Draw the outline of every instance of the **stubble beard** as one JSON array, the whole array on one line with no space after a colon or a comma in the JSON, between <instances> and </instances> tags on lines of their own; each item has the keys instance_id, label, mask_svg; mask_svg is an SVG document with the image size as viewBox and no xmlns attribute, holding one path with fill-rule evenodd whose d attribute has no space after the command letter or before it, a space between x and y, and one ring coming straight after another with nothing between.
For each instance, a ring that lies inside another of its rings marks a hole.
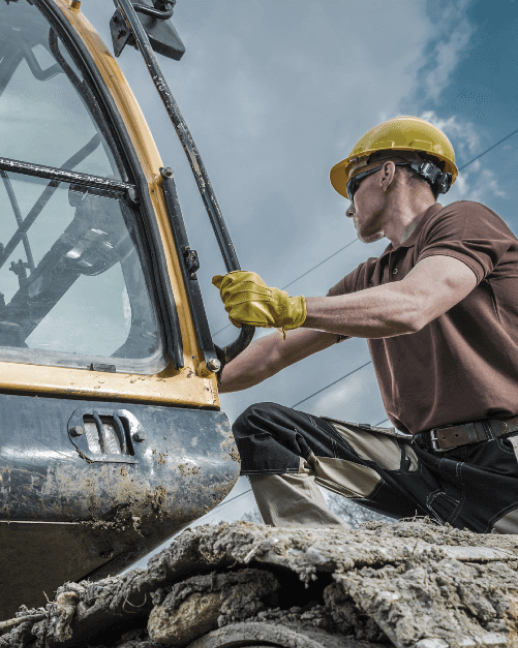
<instances>
[{"instance_id":1,"label":"stubble beard","mask_svg":"<svg viewBox=\"0 0 518 648\"><path fill-rule=\"evenodd\" d=\"M374 227L373 219L364 224L364 226L360 226L355 216L354 219L354 224L357 231L357 235L360 241L367 243L372 243L378 241L384 237L384 230L380 227Z\"/></svg>"}]
</instances>

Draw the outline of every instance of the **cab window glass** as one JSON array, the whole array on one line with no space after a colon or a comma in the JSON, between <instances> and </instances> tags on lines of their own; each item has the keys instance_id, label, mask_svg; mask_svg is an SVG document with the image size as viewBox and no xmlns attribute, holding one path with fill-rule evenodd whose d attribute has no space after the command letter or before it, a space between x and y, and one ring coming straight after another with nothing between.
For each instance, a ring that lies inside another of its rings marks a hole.
<instances>
[{"instance_id":1,"label":"cab window glass","mask_svg":"<svg viewBox=\"0 0 518 648\"><path fill-rule=\"evenodd\" d=\"M105 177L120 178L120 172L95 115L96 102L91 99L91 92L77 67L54 31L36 6L31 5L25 0L10 3L0 0L0 121L2 135L0 141L0 156L17 160L55 167L59 167ZM74 155L97 135L100 144L93 153L78 162L74 159Z\"/></svg>"},{"instance_id":2,"label":"cab window glass","mask_svg":"<svg viewBox=\"0 0 518 648\"><path fill-rule=\"evenodd\" d=\"M0 360L33 364L89 368L145 374L158 372L166 365L146 261L138 228L139 213L122 190L96 189L14 172L4 165L0 172ZM0 1L0 157L118 180L127 178L109 127L90 85L46 18L37 7L26 0Z\"/></svg>"},{"instance_id":3,"label":"cab window glass","mask_svg":"<svg viewBox=\"0 0 518 648\"><path fill-rule=\"evenodd\" d=\"M119 371L138 373L153 373L164 366L157 321L150 299L143 267L138 250L134 215L123 197L104 195L63 183L58 186L46 180L0 171L0 359L39 364L48 364L87 368L92 364L107 364Z\"/></svg>"}]
</instances>

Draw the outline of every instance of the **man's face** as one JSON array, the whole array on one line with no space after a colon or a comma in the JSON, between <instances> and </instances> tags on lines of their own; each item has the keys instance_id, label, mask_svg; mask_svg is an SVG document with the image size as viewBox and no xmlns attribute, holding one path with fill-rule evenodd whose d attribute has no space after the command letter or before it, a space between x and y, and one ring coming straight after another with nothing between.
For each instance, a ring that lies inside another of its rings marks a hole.
<instances>
[{"instance_id":1,"label":"man's face","mask_svg":"<svg viewBox=\"0 0 518 648\"><path fill-rule=\"evenodd\" d=\"M378 174L374 173L361 181L346 212L346 216L353 218L359 239L367 243L374 242L384 237L384 216L386 205L386 198L385 194L381 188L379 182Z\"/></svg>"}]
</instances>

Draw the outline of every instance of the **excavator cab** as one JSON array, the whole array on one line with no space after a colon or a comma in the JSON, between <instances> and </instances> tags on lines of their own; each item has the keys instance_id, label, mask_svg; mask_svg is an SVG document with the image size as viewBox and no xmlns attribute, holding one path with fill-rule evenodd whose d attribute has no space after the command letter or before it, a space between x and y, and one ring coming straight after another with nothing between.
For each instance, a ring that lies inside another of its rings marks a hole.
<instances>
[{"instance_id":1,"label":"excavator cab","mask_svg":"<svg viewBox=\"0 0 518 648\"><path fill-rule=\"evenodd\" d=\"M140 109L115 60L82 13L79 0L0 0L0 575L0 619L10 617L21 603L38 607L63 582L114 575L215 506L229 493L239 474L239 460L228 419L219 409L216 370L248 344L254 331L243 330L237 342L218 352L213 345L196 274L200 259L190 247L171 168L163 164ZM112 30L117 55L126 44L134 45L158 67L153 50L180 59L183 45L175 31L166 28L173 2L135 3L117 0ZM189 156L229 271L240 267L195 144L185 126L183 144ZM184 123L171 95L163 100L177 130Z\"/></svg>"}]
</instances>

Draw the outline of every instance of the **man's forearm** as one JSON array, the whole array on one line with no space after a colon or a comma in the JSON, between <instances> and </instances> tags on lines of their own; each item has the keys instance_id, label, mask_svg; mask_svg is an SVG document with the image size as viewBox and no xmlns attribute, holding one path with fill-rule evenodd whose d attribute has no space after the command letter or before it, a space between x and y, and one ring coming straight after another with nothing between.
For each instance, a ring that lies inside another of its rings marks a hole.
<instances>
[{"instance_id":1,"label":"man's forearm","mask_svg":"<svg viewBox=\"0 0 518 648\"><path fill-rule=\"evenodd\" d=\"M349 294L332 297L306 297L307 316L303 326L305 328L354 337L369 338L381 338L413 333L419 330L419 307L414 296L405 293L400 283L380 286Z\"/></svg>"},{"instance_id":2,"label":"man's forearm","mask_svg":"<svg viewBox=\"0 0 518 648\"><path fill-rule=\"evenodd\" d=\"M310 330L299 329L287 331L284 341L276 331L255 341L241 354L230 363L224 367L220 387L222 393L242 390L256 385L287 367L329 347L336 343L336 336Z\"/></svg>"},{"instance_id":3,"label":"man's forearm","mask_svg":"<svg viewBox=\"0 0 518 648\"><path fill-rule=\"evenodd\" d=\"M227 365L223 369L221 381L219 388L220 393L225 393L243 390L255 386L276 372L274 365L274 355L275 340L270 336L266 336L251 343L248 348Z\"/></svg>"}]
</instances>

